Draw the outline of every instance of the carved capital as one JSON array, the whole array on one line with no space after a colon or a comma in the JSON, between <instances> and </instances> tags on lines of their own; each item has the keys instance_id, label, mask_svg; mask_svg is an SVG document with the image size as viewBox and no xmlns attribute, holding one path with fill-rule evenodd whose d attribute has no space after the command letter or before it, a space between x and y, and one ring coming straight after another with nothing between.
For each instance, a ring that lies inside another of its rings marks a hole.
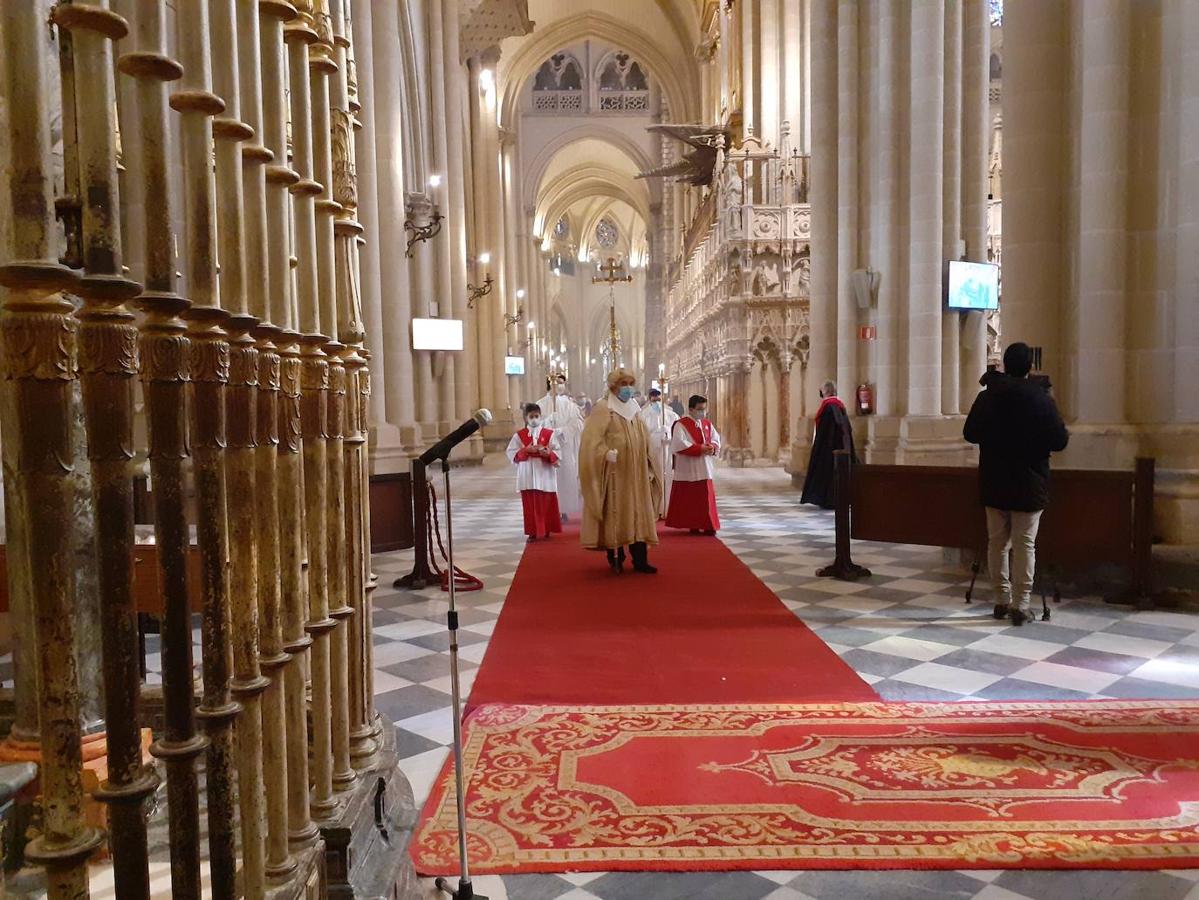
<instances>
[{"instance_id":1,"label":"carved capital","mask_svg":"<svg viewBox=\"0 0 1199 900\"><path fill-rule=\"evenodd\" d=\"M191 380L196 382L219 383L228 383L230 371L230 348L228 342L222 338L205 337L191 340L190 367Z\"/></svg>"},{"instance_id":2,"label":"carved capital","mask_svg":"<svg viewBox=\"0 0 1199 900\"><path fill-rule=\"evenodd\" d=\"M280 357L276 352L262 351L258 353L257 368L257 379L260 390L273 391L280 391L281 381L281 370L282 366Z\"/></svg>"},{"instance_id":3,"label":"carved capital","mask_svg":"<svg viewBox=\"0 0 1199 900\"><path fill-rule=\"evenodd\" d=\"M240 345L233 348L230 353L229 379L233 385L256 386L258 382L258 350L251 346Z\"/></svg>"},{"instance_id":4,"label":"carved capital","mask_svg":"<svg viewBox=\"0 0 1199 900\"><path fill-rule=\"evenodd\" d=\"M190 380L189 361L189 352L190 340L180 329L164 329L158 330L146 330L142 335L140 348L141 362L141 376L144 383L160 382L173 383L182 383Z\"/></svg>"},{"instance_id":5,"label":"carved capital","mask_svg":"<svg viewBox=\"0 0 1199 900\"><path fill-rule=\"evenodd\" d=\"M357 184L354 155L353 118L348 110L334 109L332 113L333 198L333 199L346 209L357 208Z\"/></svg>"},{"instance_id":6,"label":"carved capital","mask_svg":"<svg viewBox=\"0 0 1199 900\"><path fill-rule=\"evenodd\" d=\"M106 321L85 320L79 330L80 370L87 374L97 374L135 376L139 370L138 347L138 332L135 326L122 320Z\"/></svg>"},{"instance_id":7,"label":"carved capital","mask_svg":"<svg viewBox=\"0 0 1199 900\"><path fill-rule=\"evenodd\" d=\"M7 379L73 380L77 374L76 322L72 317L56 312L22 311L11 311L0 320L0 338L3 348L3 372Z\"/></svg>"}]
</instances>

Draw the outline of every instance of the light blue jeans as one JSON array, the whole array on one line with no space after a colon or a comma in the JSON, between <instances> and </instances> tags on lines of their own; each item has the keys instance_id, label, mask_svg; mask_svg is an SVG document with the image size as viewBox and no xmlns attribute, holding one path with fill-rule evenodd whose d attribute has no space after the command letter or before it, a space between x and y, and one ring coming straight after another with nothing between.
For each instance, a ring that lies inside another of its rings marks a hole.
<instances>
[{"instance_id":1,"label":"light blue jeans","mask_svg":"<svg viewBox=\"0 0 1199 900\"><path fill-rule=\"evenodd\" d=\"M1029 613L1031 609L1031 597L1035 575L1035 545L1042 511L1029 512L1007 511L986 507L988 531L988 568L994 589L995 603L1003 605L1015 604L1013 608ZM1009 567L1009 550L1011 558Z\"/></svg>"}]
</instances>

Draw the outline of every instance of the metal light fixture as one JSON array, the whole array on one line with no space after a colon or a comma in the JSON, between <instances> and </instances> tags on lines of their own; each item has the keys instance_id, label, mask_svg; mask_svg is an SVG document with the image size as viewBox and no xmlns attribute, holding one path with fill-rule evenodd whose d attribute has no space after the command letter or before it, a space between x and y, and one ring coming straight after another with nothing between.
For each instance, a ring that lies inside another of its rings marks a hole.
<instances>
[{"instance_id":1,"label":"metal light fixture","mask_svg":"<svg viewBox=\"0 0 1199 900\"><path fill-rule=\"evenodd\" d=\"M429 240L441 231L443 218L433 201L423 194L412 196L407 206L404 227L409 234L406 247L406 257L413 258L415 244ZM430 186L435 186L434 179L439 185L440 181L439 176L431 176L429 180Z\"/></svg>"},{"instance_id":2,"label":"metal light fixture","mask_svg":"<svg viewBox=\"0 0 1199 900\"><path fill-rule=\"evenodd\" d=\"M518 307L516 314L512 315L508 314L504 314L504 319L506 326L515 326L523 320L524 312L523 307Z\"/></svg>"},{"instance_id":3,"label":"metal light fixture","mask_svg":"<svg viewBox=\"0 0 1199 900\"><path fill-rule=\"evenodd\" d=\"M482 284L477 286L468 282L467 286L469 294L468 301L468 309L473 309L476 302L491 293L494 283L491 275L488 271Z\"/></svg>"}]
</instances>

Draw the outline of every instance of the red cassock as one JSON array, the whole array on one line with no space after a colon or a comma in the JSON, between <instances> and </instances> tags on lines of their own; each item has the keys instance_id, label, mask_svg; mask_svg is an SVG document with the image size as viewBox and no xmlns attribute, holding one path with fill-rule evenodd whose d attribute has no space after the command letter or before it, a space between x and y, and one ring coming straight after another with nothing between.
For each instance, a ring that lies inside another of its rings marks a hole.
<instances>
[{"instance_id":1,"label":"red cassock","mask_svg":"<svg viewBox=\"0 0 1199 900\"><path fill-rule=\"evenodd\" d=\"M685 448L677 450L676 457L686 458L686 465L676 464L665 525L673 528L704 531L717 531L720 527L710 463L704 452L704 444L719 444L719 438L713 436L713 428L708 420L697 422L688 416L675 424L675 429L685 429L690 440ZM684 470L694 470L692 477L688 478ZM694 477L706 474L710 477Z\"/></svg>"},{"instance_id":2,"label":"red cassock","mask_svg":"<svg viewBox=\"0 0 1199 900\"><path fill-rule=\"evenodd\" d=\"M553 448L554 431L544 427L539 430L537 445L550 451L547 457L533 457L527 452L534 442L528 427L517 432L514 442L520 445L511 458L521 471L521 494L525 534L531 537L542 538L562 531L561 515L559 509L557 492L553 488L556 478L553 466L559 459Z\"/></svg>"}]
</instances>

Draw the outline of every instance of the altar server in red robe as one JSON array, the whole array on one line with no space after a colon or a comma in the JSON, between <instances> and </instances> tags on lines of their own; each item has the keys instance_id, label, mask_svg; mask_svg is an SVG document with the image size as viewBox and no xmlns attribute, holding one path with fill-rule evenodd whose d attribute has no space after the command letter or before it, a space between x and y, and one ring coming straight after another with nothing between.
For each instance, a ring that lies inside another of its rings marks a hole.
<instances>
[{"instance_id":1,"label":"altar server in red robe","mask_svg":"<svg viewBox=\"0 0 1199 900\"><path fill-rule=\"evenodd\" d=\"M541 423L541 408L536 403L525 406L525 427L513 435L507 448L508 459L517 467L517 484L522 500L525 532L529 541L548 537L552 533L562 532L562 525L557 496L557 472L560 461L559 457L560 445L556 432Z\"/></svg>"},{"instance_id":2,"label":"altar server in red robe","mask_svg":"<svg viewBox=\"0 0 1199 900\"><path fill-rule=\"evenodd\" d=\"M671 448L674 458L674 472L666 523L669 527L689 530L693 533L715 534L719 527L713 478L715 459L720 452L721 439L717 430L707 418L707 401L705 397L694 395L689 398L688 414L673 425Z\"/></svg>"}]
</instances>

